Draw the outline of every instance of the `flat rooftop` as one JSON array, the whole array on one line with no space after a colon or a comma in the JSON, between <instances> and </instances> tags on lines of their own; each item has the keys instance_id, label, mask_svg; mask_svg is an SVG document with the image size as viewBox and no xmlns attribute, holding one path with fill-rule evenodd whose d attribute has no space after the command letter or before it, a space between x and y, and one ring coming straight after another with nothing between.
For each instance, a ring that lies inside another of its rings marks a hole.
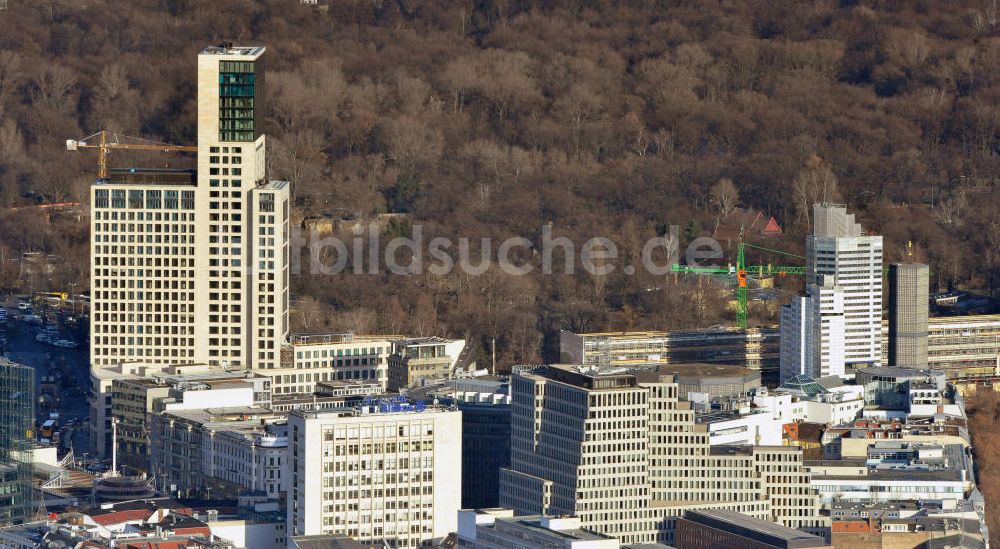
<instances>
[{"instance_id":1,"label":"flat rooftop","mask_svg":"<svg viewBox=\"0 0 1000 549\"><path fill-rule=\"evenodd\" d=\"M727 509L688 510L684 516L686 520L712 528L734 533L758 541L791 548L828 547L824 539L820 537L774 523L762 520Z\"/></svg>"},{"instance_id":2,"label":"flat rooftop","mask_svg":"<svg viewBox=\"0 0 1000 549\"><path fill-rule=\"evenodd\" d=\"M200 55L241 56L256 57L265 52L265 47L261 46L236 46L227 43L205 47L200 53Z\"/></svg>"},{"instance_id":3,"label":"flat rooftop","mask_svg":"<svg viewBox=\"0 0 1000 549\"><path fill-rule=\"evenodd\" d=\"M751 369L736 365L717 364L705 363L681 363L658 366L656 371L661 374L672 374L683 378L688 377L702 378L702 379L739 377L756 378L760 378L760 371Z\"/></svg>"},{"instance_id":4,"label":"flat rooftop","mask_svg":"<svg viewBox=\"0 0 1000 549\"><path fill-rule=\"evenodd\" d=\"M286 181L280 180L272 180L265 183L259 184L256 188L260 190L280 190L286 188L290 184Z\"/></svg>"},{"instance_id":5,"label":"flat rooftop","mask_svg":"<svg viewBox=\"0 0 1000 549\"><path fill-rule=\"evenodd\" d=\"M547 528L542 525L542 516L534 516L507 518L498 517L494 524L508 523L517 525L521 527L536 531L544 535L553 535L558 536L576 541L601 541L611 539L607 536L584 528L556 529Z\"/></svg>"},{"instance_id":6,"label":"flat rooftop","mask_svg":"<svg viewBox=\"0 0 1000 549\"><path fill-rule=\"evenodd\" d=\"M197 182L196 169L143 168L112 168L107 178L97 180L94 185L154 185L177 186L196 186Z\"/></svg>"}]
</instances>

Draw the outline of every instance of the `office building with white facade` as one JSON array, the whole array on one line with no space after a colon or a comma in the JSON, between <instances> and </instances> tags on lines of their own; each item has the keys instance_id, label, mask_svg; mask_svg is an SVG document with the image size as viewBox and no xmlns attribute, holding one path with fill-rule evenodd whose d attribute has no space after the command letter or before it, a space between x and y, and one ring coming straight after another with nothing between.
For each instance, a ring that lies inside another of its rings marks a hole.
<instances>
[{"instance_id":1,"label":"office building with white facade","mask_svg":"<svg viewBox=\"0 0 1000 549\"><path fill-rule=\"evenodd\" d=\"M462 413L454 408L394 402L318 411L294 411L289 414L290 481L287 506L289 536L345 535L362 542L384 544L390 547L417 547L445 537L457 529L457 513L460 507L462 468Z\"/></svg>"},{"instance_id":2,"label":"office building with white facade","mask_svg":"<svg viewBox=\"0 0 1000 549\"><path fill-rule=\"evenodd\" d=\"M807 238L806 285L821 284L820 276L832 277L832 284L843 289L844 311L844 358L847 365L878 363L881 359L881 349L883 240L881 236L868 236L852 214L848 214L845 205L814 204L814 233Z\"/></svg>"},{"instance_id":3,"label":"office building with white facade","mask_svg":"<svg viewBox=\"0 0 1000 549\"><path fill-rule=\"evenodd\" d=\"M816 378L832 375L845 376L845 339L846 335L845 316L845 290L833 284L832 276L820 276L818 284L809 285L805 296L794 296L791 302L781 308L780 377L782 381L798 375L806 375Z\"/></svg>"}]
</instances>

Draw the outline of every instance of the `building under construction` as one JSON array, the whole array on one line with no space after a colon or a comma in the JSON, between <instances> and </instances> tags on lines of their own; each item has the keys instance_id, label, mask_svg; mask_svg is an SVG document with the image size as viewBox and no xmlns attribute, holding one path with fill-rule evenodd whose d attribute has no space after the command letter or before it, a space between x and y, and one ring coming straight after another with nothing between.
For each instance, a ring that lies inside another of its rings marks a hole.
<instances>
[{"instance_id":1,"label":"building under construction","mask_svg":"<svg viewBox=\"0 0 1000 549\"><path fill-rule=\"evenodd\" d=\"M689 363L737 365L760 371L763 383L776 383L778 377L779 329L775 327L740 329L729 327L716 327L702 330L669 332L663 331L619 332L576 334L564 330L560 335L560 361L564 363L594 366L640 368Z\"/></svg>"},{"instance_id":2,"label":"building under construction","mask_svg":"<svg viewBox=\"0 0 1000 549\"><path fill-rule=\"evenodd\" d=\"M24 523L33 512L32 496L32 465L31 448L34 424L34 369L0 358L0 527Z\"/></svg>"}]
</instances>

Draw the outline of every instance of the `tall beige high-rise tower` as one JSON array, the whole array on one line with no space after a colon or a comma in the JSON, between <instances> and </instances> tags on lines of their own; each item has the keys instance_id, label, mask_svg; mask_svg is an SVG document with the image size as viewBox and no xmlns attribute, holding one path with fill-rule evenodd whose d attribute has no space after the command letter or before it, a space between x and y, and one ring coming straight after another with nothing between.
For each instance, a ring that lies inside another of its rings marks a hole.
<instances>
[{"instance_id":1,"label":"tall beige high-rise tower","mask_svg":"<svg viewBox=\"0 0 1000 549\"><path fill-rule=\"evenodd\" d=\"M91 368L114 366L123 362L162 364L200 363L267 370L280 367L280 347L288 335L289 183L266 180L265 139L261 129L264 75L264 47L207 46L198 56L198 147L197 170L119 169L92 184L92 268Z\"/></svg>"}]
</instances>

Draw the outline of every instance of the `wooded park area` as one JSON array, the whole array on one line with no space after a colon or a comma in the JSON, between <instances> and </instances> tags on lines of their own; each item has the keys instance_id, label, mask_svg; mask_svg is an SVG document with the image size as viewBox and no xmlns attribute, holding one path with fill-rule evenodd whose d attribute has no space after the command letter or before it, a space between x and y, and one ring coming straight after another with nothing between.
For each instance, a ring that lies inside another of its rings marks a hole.
<instances>
[{"instance_id":1,"label":"wooded park area","mask_svg":"<svg viewBox=\"0 0 1000 549\"><path fill-rule=\"evenodd\" d=\"M12 0L0 16L0 208L86 199L97 165L93 155L65 152L63 143L104 129L176 144L195 143L195 60L201 47L225 40L268 47L266 126L271 177L293 181L295 218L331 219L335 229L390 213L409 214L385 226L386 236L405 235L419 222L426 237L526 237L538 243L543 223L580 244L594 235L615 239L621 255L633 259L645 241L679 224L683 242L736 226L746 211L777 219L784 234L750 239L801 254L814 200L845 201L871 233L885 235L887 261L902 260L907 241L915 243L915 259L930 263L935 285L991 289L998 281L1000 230L1000 32L997 0L915 1L541 1L337 0L323 10L291 0L86 0ZM295 330L464 336L479 346L484 361L495 337L500 367L556 359L558 330L673 329L733 322L726 291L695 280L635 273L512 276L494 269L482 276L306 275L293 278ZM0 286L11 287L19 276L11 259L33 250L66 259L35 288L87 280L87 218L59 217L46 224L31 208L0 211ZM178 155L131 156L115 153L111 165L184 165L191 160ZM775 310L752 308L751 323L776 323Z\"/></svg>"}]
</instances>

